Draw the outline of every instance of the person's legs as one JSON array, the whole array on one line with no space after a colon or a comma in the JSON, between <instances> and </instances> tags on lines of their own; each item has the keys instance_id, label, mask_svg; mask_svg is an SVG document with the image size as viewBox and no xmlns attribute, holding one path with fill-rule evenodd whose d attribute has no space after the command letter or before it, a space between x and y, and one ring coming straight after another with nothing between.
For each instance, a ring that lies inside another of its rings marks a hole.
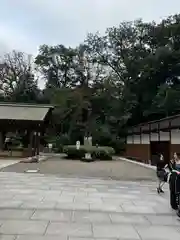
<instances>
[{"instance_id":1,"label":"person's legs","mask_svg":"<svg viewBox=\"0 0 180 240\"><path fill-rule=\"evenodd\" d=\"M164 193L163 189L161 188L164 186L165 182L161 182L160 185L160 192L163 193Z\"/></svg>"},{"instance_id":2,"label":"person's legs","mask_svg":"<svg viewBox=\"0 0 180 240\"><path fill-rule=\"evenodd\" d=\"M180 198L179 200L180 197L178 193L177 196L177 201L178 205L177 216L180 217L180 204L179 206Z\"/></svg>"},{"instance_id":3,"label":"person's legs","mask_svg":"<svg viewBox=\"0 0 180 240\"><path fill-rule=\"evenodd\" d=\"M175 188L177 198L178 208L177 214L179 218L180 216L180 176L179 173L176 177L176 181Z\"/></svg>"},{"instance_id":4,"label":"person's legs","mask_svg":"<svg viewBox=\"0 0 180 240\"><path fill-rule=\"evenodd\" d=\"M158 193L164 193L163 189L162 188L165 183L164 178L164 174L165 174L163 170L162 171L158 171L157 174L159 182L158 187L157 189Z\"/></svg>"},{"instance_id":5,"label":"person's legs","mask_svg":"<svg viewBox=\"0 0 180 240\"><path fill-rule=\"evenodd\" d=\"M159 179L159 183L157 188L157 192L160 193L164 193L163 189L162 188L165 183L164 181L163 183L161 179Z\"/></svg>"}]
</instances>

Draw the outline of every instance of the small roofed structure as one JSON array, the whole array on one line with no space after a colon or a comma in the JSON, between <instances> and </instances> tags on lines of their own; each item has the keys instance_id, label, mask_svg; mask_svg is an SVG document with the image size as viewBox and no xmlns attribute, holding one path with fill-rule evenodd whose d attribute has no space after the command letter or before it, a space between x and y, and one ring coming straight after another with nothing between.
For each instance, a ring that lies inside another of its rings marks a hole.
<instances>
[{"instance_id":1,"label":"small roofed structure","mask_svg":"<svg viewBox=\"0 0 180 240\"><path fill-rule=\"evenodd\" d=\"M129 128L127 137L126 142L126 156L136 158L142 161L149 162L150 160L153 165L158 154L163 153L164 157L167 162L172 158L174 153L180 153L180 114L168 117L158 120L140 124Z\"/></svg>"},{"instance_id":2,"label":"small roofed structure","mask_svg":"<svg viewBox=\"0 0 180 240\"><path fill-rule=\"evenodd\" d=\"M39 155L40 141L41 136L43 135L51 120L53 106L47 105L36 105L16 103L0 103L0 156L5 156L9 155L9 149L5 148L10 137L15 136L21 136L24 140L24 146L17 146L16 151L14 151L14 155L20 157L25 157ZM11 150L11 156L13 156L12 149Z\"/></svg>"}]
</instances>

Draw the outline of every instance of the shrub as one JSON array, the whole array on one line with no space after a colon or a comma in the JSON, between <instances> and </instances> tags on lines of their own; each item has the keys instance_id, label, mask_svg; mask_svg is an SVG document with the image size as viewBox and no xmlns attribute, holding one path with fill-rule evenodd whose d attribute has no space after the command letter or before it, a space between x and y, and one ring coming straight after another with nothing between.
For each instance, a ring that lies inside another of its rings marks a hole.
<instances>
[{"instance_id":1,"label":"shrub","mask_svg":"<svg viewBox=\"0 0 180 240\"><path fill-rule=\"evenodd\" d=\"M118 132L117 134L112 134L105 126L98 129L100 130L93 133L93 143L94 145L97 144L104 146L109 146L113 148L115 150L116 154L119 154L123 152L125 148L125 143L123 134L120 135L122 136L118 136Z\"/></svg>"},{"instance_id":2,"label":"shrub","mask_svg":"<svg viewBox=\"0 0 180 240\"><path fill-rule=\"evenodd\" d=\"M84 158L86 153L90 153L92 157L92 159L109 160L113 159L112 158L112 156L115 152L113 148L104 146L100 147L92 146L80 146L80 149L76 149L76 146L74 145L67 145L69 146L65 146L63 150L64 153L67 154L68 158L75 159L82 159Z\"/></svg>"},{"instance_id":3,"label":"shrub","mask_svg":"<svg viewBox=\"0 0 180 240\"><path fill-rule=\"evenodd\" d=\"M48 142L53 144L53 151L56 153L62 153L63 151L63 149L64 145L68 145L70 140L69 141L69 136L66 134L60 134L62 135L58 135L53 138L49 139L49 141Z\"/></svg>"},{"instance_id":4,"label":"shrub","mask_svg":"<svg viewBox=\"0 0 180 240\"><path fill-rule=\"evenodd\" d=\"M110 142L111 145L114 149L116 153L116 154L120 154L125 151L125 143L124 139L113 138L111 144Z\"/></svg>"}]
</instances>

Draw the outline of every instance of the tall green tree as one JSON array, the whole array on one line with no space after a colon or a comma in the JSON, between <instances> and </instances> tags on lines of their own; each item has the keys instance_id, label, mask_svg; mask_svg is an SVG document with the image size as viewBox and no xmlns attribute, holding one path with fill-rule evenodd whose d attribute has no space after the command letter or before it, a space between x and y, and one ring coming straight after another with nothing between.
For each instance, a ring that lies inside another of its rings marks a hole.
<instances>
[{"instance_id":1,"label":"tall green tree","mask_svg":"<svg viewBox=\"0 0 180 240\"><path fill-rule=\"evenodd\" d=\"M94 136L95 141L105 142L110 145L123 135L126 128L130 125L146 121L152 120L178 112L180 108L179 102L180 76L180 15L175 15L167 18L158 23L152 22L148 23L138 20L131 22L122 22L116 27L112 27L107 29L104 35L97 34L89 34L83 43L75 48L68 48L62 45L54 46L41 45L36 61L37 65L45 79L47 84L44 93L49 101L57 106L55 118L56 128L60 132L67 133L75 139L79 138L79 133L82 135L90 133Z\"/></svg>"},{"instance_id":2,"label":"tall green tree","mask_svg":"<svg viewBox=\"0 0 180 240\"><path fill-rule=\"evenodd\" d=\"M40 91L38 87L38 83L36 78L35 77L32 66L30 58L30 56L25 54L21 52L14 51L11 53L9 53L3 56L1 60L0 71L0 85L1 95L5 101L18 102L26 102L24 103L33 102L37 102Z\"/></svg>"}]
</instances>

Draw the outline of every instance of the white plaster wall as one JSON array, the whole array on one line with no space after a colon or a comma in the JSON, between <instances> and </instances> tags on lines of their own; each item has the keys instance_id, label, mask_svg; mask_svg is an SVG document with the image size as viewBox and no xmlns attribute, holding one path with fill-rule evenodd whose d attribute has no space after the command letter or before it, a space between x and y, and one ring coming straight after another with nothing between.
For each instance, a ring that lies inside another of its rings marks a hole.
<instances>
[{"instance_id":1,"label":"white plaster wall","mask_svg":"<svg viewBox=\"0 0 180 240\"><path fill-rule=\"evenodd\" d=\"M180 144L180 131L178 130L172 130L171 133L171 144Z\"/></svg>"},{"instance_id":2,"label":"white plaster wall","mask_svg":"<svg viewBox=\"0 0 180 240\"><path fill-rule=\"evenodd\" d=\"M180 144L180 129L179 131L177 130L172 130L171 133L171 144ZM134 144L140 144L140 137L139 135L134 135L134 137L130 136L128 136L127 141L127 143L132 144L133 144L133 137L134 139ZM170 141L169 132L160 132L160 141ZM148 144L150 143L149 138L149 134L142 134L141 136L142 142L141 144ZM158 134L156 133L151 133L151 141L158 141Z\"/></svg>"},{"instance_id":3,"label":"white plaster wall","mask_svg":"<svg viewBox=\"0 0 180 240\"><path fill-rule=\"evenodd\" d=\"M151 133L151 141L158 141L158 133Z\"/></svg>"},{"instance_id":4,"label":"white plaster wall","mask_svg":"<svg viewBox=\"0 0 180 240\"><path fill-rule=\"evenodd\" d=\"M149 134L142 134L142 144L149 144Z\"/></svg>"},{"instance_id":5,"label":"white plaster wall","mask_svg":"<svg viewBox=\"0 0 180 240\"><path fill-rule=\"evenodd\" d=\"M169 132L160 132L160 141L170 141L170 139Z\"/></svg>"},{"instance_id":6,"label":"white plaster wall","mask_svg":"<svg viewBox=\"0 0 180 240\"><path fill-rule=\"evenodd\" d=\"M128 136L127 139L127 144L132 144L133 143L133 139L132 136Z\"/></svg>"},{"instance_id":7,"label":"white plaster wall","mask_svg":"<svg viewBox=\"0 0 180 240\"><path fill-rule=\"evenodd\" d=\"M169 133L167 132L160 132L160 140L163 141L168 141L170 140L169 135ZM148 144L150 143L149 138L149 134L142 134L142 144ZM151 133L151 141L158 141L158 134L156 133Z\"/></svg>"},{"instance_id":8,"label":"white plaster wall","mask_svg":"<svg viewBox=\"0 0 180 240\"><path fill-rule=\"evenodd\" d=\"M140 135L134 135L134 144L140 144Z\"/></svg>"}]
</instances>

